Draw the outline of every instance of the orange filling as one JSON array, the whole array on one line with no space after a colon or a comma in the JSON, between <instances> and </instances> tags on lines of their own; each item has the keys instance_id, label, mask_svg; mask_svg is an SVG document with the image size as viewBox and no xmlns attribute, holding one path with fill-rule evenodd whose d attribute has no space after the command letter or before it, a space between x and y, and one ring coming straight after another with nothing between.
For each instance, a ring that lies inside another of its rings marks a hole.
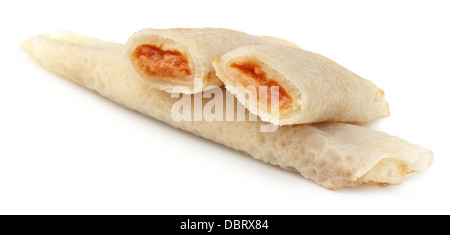
<instances>
[{"instance_id":1,"label":"orange filling","mask_svg":"<svg viewBox=\"0 0 450 235\"><path fill-rule=\"evenodd\" d=\"M253 85L258 87L261 86L267 86L267 97L271 97L271 87L275 86L279 86L278 92L279 102L279 106L281 110L286 109L292 106L292 99L290 96L282 86L280 86L278 82L267 78L267 74L262 70L260 66L252 63L246 63L242 64L234 63L230 67L237 69L241 72L246 75L247 79L251 79L250 81L240 80L241 84L246 87ZM259 89L257 89L258 95L259 93ZM270 105L270 98L268 103ZM258 97L259 100L259 94Z\"/></svg>"},{"instance_id":2,"label":"orange filling","mask_svg":"<svg viewBox=\"0 0 450 235\"><path fill-rule=\"evenodd\" d=\"M172 78L172 79L179 78L184 78L187 76L191 75L191 71L188 65L186 58L180 52L176 51L166 51L152 45L141 45L135 49L134 55L136 59L136 64L147 74L153 76Z\"/></svg>"}]
</instances>

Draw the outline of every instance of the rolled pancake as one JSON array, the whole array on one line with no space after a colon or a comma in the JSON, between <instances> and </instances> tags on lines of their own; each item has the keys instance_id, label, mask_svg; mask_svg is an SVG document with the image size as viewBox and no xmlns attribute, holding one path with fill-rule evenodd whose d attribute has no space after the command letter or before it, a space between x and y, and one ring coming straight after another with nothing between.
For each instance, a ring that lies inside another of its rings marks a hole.
<instances>
[{"instance_id":1,"label":"rolled pancake","mask_svg":"<svg viewBox=\"0 0 450 235\"><path fill-rule=\"evenodd\" d=\"M329 123L305 125L281 126L276 132L260 133L260 126L268 124L260 120L248 122L248 111L246 121L174 121L170 108L180 100L166 92L149 87L129 65L127 59L123 54L123 45L75 35L66 34L48 35L50 34L30 38L22 43L22 48L48 70L71 80L108 98L126 107L196 135L248 154L256 159L294 171L329 189L339 189L345 186L364 183L387 184L400 184L408 174L424 171L431 165L433 158L432 152L426 149L380 132L348 124ZM223 88L216 88L216 94L227 95ZM208 99L203 99L204 108L208 103ZM192 98L196 95L185 95Z\"/></svg>"},{"instance_id":2,"label":"rolled pancake","mask_svg":"<svg viewBox=\"0 0 450 235\"><path fill-rule=\"evenodd\" d=\"M248 45L271 44L278 44L290 46L296 46L295 44L275 37L254 36L241 32L227 29L213 28L181 28L177 29L145 29L136 33L130 37L126 45L126 53L132 65L140 75L140 76L149 86L170 92L177 86L182 86L187 87L186 93L193 93L202 91L222 84L221 80L215 75L212 63L214 56L220 56L228 51L239 47ZM194 81L197 78L201 80L202 84L195 84Z\"/></svg>"},{"instance_id":3,"label":"rolled pancake","mask_svg":"<svg viewBox=\"0 0 450 235\"><path fill-rule=\"evenodd\" d=\"M260 116L262 120L281 125L310 123L326 121L361 123L369 122L375 119L389 115L389 109L384 97L384 92L371 82L359 76L333 61L318 54L303 50L299 48L287 47L276 45L258 45L238 48L215 59L214 64L218 77L224 82L230 92L253 113ZM272 111L272 98L270 90L271 86L278 88L278 105L279 109ZM267 87L267 96L260 96L259 87ZM248 92L238 87L256 87L256 92ZM248 102L255 99L257 102Z\"/></svg>"}]
</instances>

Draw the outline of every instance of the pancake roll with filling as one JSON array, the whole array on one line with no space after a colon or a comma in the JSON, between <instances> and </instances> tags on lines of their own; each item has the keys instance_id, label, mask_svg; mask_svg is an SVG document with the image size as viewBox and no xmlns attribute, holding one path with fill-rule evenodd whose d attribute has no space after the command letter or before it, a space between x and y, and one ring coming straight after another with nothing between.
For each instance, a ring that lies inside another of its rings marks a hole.
<instances>
[{"instance_id":1,"label":"pancake roll with filling","mask_svg":"<svg viewBox=\"0 0 450 235\"><path fill-rule=\"evenodd\" d=\"M224 83L230 92L253 113L260 116L262 120L281 125L311 123L329 121L359 123L364 123L389 115L389 108L384 96L384 92L371 82L359 76L333 61L321 55L298 48L275 45L258 45L238 48L227 53L221 57L215 57L214 64L217 75ZM277 103L279 108L275 113L271 109L272 97L278 97ZM246 88L257 87L256 92L250 92L246 89L236 89L240 87ZM260 96L261 87L266 87L266 96ZM272 96L271 91L274 86L278 94ZM268 100L259 100L264 97ZM254 100L258 102L248 102Z\"/></svg>"}]
</instances>

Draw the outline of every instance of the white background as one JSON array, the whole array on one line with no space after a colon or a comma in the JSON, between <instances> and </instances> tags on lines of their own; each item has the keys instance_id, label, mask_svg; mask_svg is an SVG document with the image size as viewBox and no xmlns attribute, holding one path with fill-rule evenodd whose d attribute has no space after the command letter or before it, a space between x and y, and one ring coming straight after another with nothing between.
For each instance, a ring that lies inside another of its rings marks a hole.
<instances>
[{"instance_id":1,"label":"white background","mask_svg":"<svg viewBox=\"0 0 450 235\"><path fill-rule=\"evenodd\" d=\"M230 1L81 1L0 1L0 75L0 214L361 214L419 214L450 213L449 89L450 81L450 5L448 1ZM430 149L436 154L433 166L425 172L411 176L400 186L381 187L365 186L334 191L325 189L300 176L257 161L243 154L183 132L119 106L96 94L47 72L18 48L19 40L28 36L55 29L64 29L113 41L125 42L132 33L146 27L162 28L179 27L223 27L244 31L252 34L279 36L295 42L303 48L325 55L373 82L384 90L391 109L391 116L367 125Z\"/></svg>"}]
</instances>

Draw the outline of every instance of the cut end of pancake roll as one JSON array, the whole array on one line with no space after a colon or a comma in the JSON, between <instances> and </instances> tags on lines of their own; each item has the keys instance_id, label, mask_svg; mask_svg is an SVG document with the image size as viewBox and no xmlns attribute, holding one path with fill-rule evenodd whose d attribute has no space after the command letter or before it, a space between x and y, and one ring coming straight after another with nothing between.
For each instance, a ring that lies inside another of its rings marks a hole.
<instances>
[{"instance_id":1,"label":"cut end of pancake roll","mask_svg":"<svg viewBox=\"0 0 450 235\"><path fill-rule=\"evenodd\" d=\"M187 80L191 74L191 69L187 58L185 54L184 55L178 51L164 50L154 45L145 44L136 48L132 56L134 64L141 69L142 73L148 76L154 76L163 78L174 79Z\"/></svg>"},{"instance_id":2,"label":"cut end of pancake roll","mask_svg":"<svg viewBox=\"0 0 450 235\"><path fill-rule=\"evenodd\" d=\"M272 44L281 45L289 47L297 47L294 43L289 42L279 38L264 36L256 36L233 30L216 28L178 28L176 29L145 29L138 32L131 36L126 44L126 54L131 64L145 82L151 87L171 92L178 86L183 86L184 93L194 93L204 91L222 85L222 81L216 76L212 63L214 56L221 56L227 52L242 46L268 44Z\"/></svg>"},{"instance_id":3,"label":"cut end of pancake roll","mask_svg":"<svg viewBox=\"0 0 450 235\"><path fill-rule=\"evenodd\" d=\"M320 55L297 48L274 45L257 45L243 47L233 50L220 57L216 57L214 61L217 76L222 80L230 92L253 113L260 116L262 120L281 125L302 124L326 121L364 123L389 115L389 109L384 97L384 92L369 81L360 77L334 62ZM236 87L256 88L256 93L240 89ZM267 90L267 96L261 96L259 91L262 87ZM271 97L271 88L276 88L276 95ZM270 105L275 101L279 108L273 111L274 106Z\"/></svg>"},{"instance_id":4,"label":"cut end of pancake roll","mask_svg":"<svg viewBox=\"0 0 450 235\"><path fill-rule=\"evenodd\" d=\"M181 43L169 38L146 31L142 31L133 35L129 40L127 44L128 46L126 50L127 55L136 71L152 86L166 91L170 93L175 86L183 86L187 87L194 92L194 78L197 72L194 66L193 61L188 49ZM216 82L215 85L220 85L220 82ZM200 86L199 91L204 90Z\"/></svg>"},{"instance_id":5,"label":"cut end of pancake roll","mask_svg":"<svg viewBox=\"0 0 450 235\"><path fill-rule=\"evenodd\" d=\"M255 58L250 58L242 59L230 62L227 68L218 72L222 78L228 77L231 80L224 79L227 89L233 93L241 102L255 114L259 115L262 120L278 125L282 124L301 109L301 100L299 91L282 75L270 67ZM220 58L216 57L215 61L216 65L220 63ZM228 75L223 75L222 71L226 71ZM280 123L280 118L284 121Z\"/></svg>"}]
</instances>

